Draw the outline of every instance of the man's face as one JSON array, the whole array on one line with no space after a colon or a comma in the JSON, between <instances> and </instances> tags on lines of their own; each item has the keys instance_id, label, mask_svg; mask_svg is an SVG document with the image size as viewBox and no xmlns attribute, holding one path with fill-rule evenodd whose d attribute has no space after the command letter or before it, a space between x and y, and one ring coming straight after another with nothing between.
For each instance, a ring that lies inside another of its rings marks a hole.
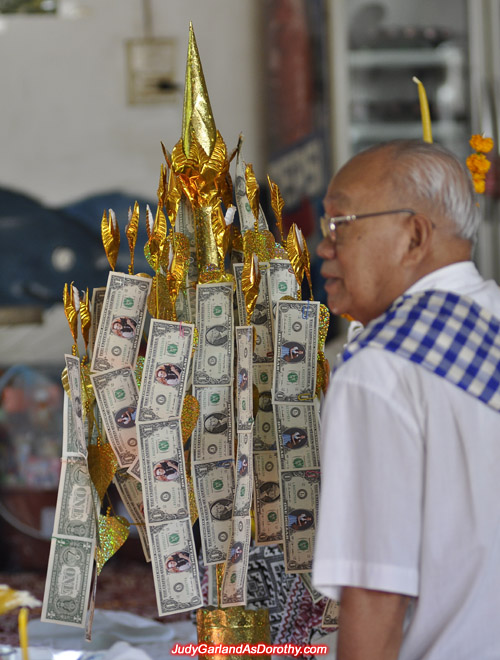
<instances>
[{"instance_id":1,"label":"man's face","mask_svg":"<svg viewBox=\"0 0 500 660\"><path fill-rule=\"evenodd\" d=\"M339 226L333 239L323 239L316 252L324 261L320 272L326 280L325 287L329 309L334 313L341 315L346 314L365 324L380 315L407 288L401 263L408 244L407 224L408 214L398 214L366 218ZM390 161L386 150L355 157L332 179L324 201L326 216L361 214L412 206L408 202L402 203L400 197L395 194L391 184L389 171Z\"/></svg>"}]
</instances>

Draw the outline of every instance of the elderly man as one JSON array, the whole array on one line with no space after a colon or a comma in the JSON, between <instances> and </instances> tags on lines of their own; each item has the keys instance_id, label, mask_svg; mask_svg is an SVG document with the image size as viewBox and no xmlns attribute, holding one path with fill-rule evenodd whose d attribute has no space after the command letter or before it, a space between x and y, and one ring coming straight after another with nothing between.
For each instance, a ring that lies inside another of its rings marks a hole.
<instances>
[{"instance_id":1,"label":"elderly man","mask_svg":"<svg viewBox=\"0 0 500 660\"><path fill-rule=\"evenodd\" d=\"M322 489L313 574L314 585L324 594L341 602L337 660L475 660L500 657L500 369L500 291L494 282L482 280L470 258L480 218L468 173L450 152L435 145L410 141L395 141L366 151L350 160L332 180L325 199L324 239L318 248L330 310L351 316L367 326L347 346L336 368L322 411Z\"/></svg>"}]
</instances>

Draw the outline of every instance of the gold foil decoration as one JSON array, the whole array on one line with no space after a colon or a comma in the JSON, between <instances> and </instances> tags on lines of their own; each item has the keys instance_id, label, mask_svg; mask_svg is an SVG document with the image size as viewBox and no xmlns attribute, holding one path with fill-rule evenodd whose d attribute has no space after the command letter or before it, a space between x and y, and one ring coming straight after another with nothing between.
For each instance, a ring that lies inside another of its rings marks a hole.
<instances>
[{"instance_id":1,"label":"gold foil decoration","mask_svg":"<svg viewBox=\"0 0 500 660\"><path fill-rule=\"evenodd\" d=\"M266 262L275 257L275 239L272 233L268 230L247 230L242 239L243 247L243 251L245 255L253 252L258 256L259 262Z\"/></svg>"},{"instance_id":2,"label":"gold foil decoration","mask_svg":"<svg viewBox=\"0 0 500 660\"><path fill-rule=\"evenodd\" d=\"M182 137L184 153L188 155L190 150L192 135L196 135L198 141L206 154L210 156L213 150L216 137L215 125L197 45L192 23L190 23L185 85L182 130Z\"/></svg>"},{"instance_id":3,"label":"gold foil decoration","mask_svg":"<svg viewBox=\"0 0 500 660\"><path fill-rule=\"evenodd\" d=\"M145 358L144 356L139 356L137 359L135 368L134 373L135 378L138 389L140 389L142 381L143 370L144 366Z\"/></svg>"},{"instance_id":4,"label":"gold foil decoration","mask_svg":"<svg viewBox=\"0 0 500 660\"><path fill-rule=\"evenodd\" d=\"M293 223L288 234L286 244L286 250L294 272L300 290L303 278L305 273L309 284L311 301L313 298L312 283L310 269L310 257L306 242L300 229Z\"/></svg>"},{"instance_id":5,"label":"gold foil decoration","mask_svg":"<svg viewBox=\"0 0 500 660\"><path fill-rule=\"evenodd\" d=\"M152 285L147 304L148 310L151 316L154 318L165 320L176 320L176 313L170 297L169 287L167 280L167 276L158 271L152 280Z\"/></svg>"},{"instance_id":6,"label":"gold foil decoration","mask_svg":"<svg viewBox=\"0 0 500 660\"><path fill-rule=\"evenodd\" d=\"M146 206L146 229L148 238L148 242L151 238L151 236L153 232L154 221L152 213L150 208L148 204Z\"/></svg>"},{"instance_id":7,"label":"gold foil decoration","mask_svg":"<svg viewBox=\"0 0 500 660\"><path fill-rule=\"evenodd\" d=\"M253 166L247 163L245 172L246 186L247 197L255 220L255 229L258 230L259 206L259 186L253 170Z\"/></svg>"},{"instance_id":8,"label":"gold foil decoration","mask_svg":"<svg viewBox=\"0 0 500 660\"><path fill-rule=\"evenodd\" d=\"M105 563L115 554L128 538L130 529L130 523L124 518L120 516L113 516L109 515L100 515L98 524L100 545L96 547L96 555L97 575L99 575Z\"/></svg>"},{"instance_id":9,"label":"gold foil decoration","mask_svg":"<svg viewBox=\"0 0 500 660\"><path fill-rule=\"evenodd\" d=\"M109 263L112 270L115 270L120 244L120 233L119 228L114 211L109 208L109 220L105 210L103 213L101 224L101 232L104 249Z\"/></svg>"},{"instance_id":10,"label":"gold foil decoration","mask_svg":"<svg viewBox=\"0 0 500 660\"><path fill-rule=\"evenodd\" d=\"M170 170L168 182L168 187L165 202L166 212L172 226L175 226L175 221L177 216L178 210L182 195L182 191L178 183L177 178L174 172Z\"/></svg>"},{"instance_id":11,"label":"gold foil decoration","mask_svg":"<svg viewBox=\"0 0 500 660\"><path fill-rule=\"evenodd\" d=\"M171 304L175 310L175 304L181 288L185 283L189 267L190 248L189 244L189 240L184 234L177 232L172 232L170 239L170 248L172 255L172 259L167 272L167 282Z\"/></svg>"},{"instance_id":12,"label":"gold foil decoration","mask_svg":"<svg viewBox=\"0 0 500 660\"><path fill-rule=\"evenodd\" d=\"M65 315L67 319L73 339L75 345L76 345L78 336L78 321L79 299L79 295L75 286L74 288L73 282L69 285L65 283L63 294L63 302Z\"/></svg>"},{"instance_id":13,"label":"gold foil decoration","mask_svg":"<svg viewBox=\"0 0 500 660\"><path fill-rule=\"evenodd\" d=\"M220 272L222 269L219 257L219 253L212 228L212 212L217 211L210 206L205 206L194 210L195 222L197 261L200 274L199 282L204 281L204 275L215 271ZM212 272L209 267L213 267Z\"/></svg>"},{"instance_id":14,"label":"gold foil decoration","mask_svg":"<svg viewBox=\"0 0 500 660\"><path fill-rule=\"evenodd\" d=\"M245 259L242 274L242 280L241 285L245 300L246 316L246 324L250 324L253 311L254 311L258 296L261 278L259 266L259 261L257 255L245 253Z\"/></svg>"},{"instance_id":15,"label":"gold foil decoration","mask_svg":"<svg viewBox=\"0 0 500 660\"><path fill-rule=\"evenodd\" d=\"M249 610L239 606L219 609L200 608L197 612L198 643L204 643L210 646L235 646L248 644L255 645L262 643L267 645L271 644L269 613L268 609ZM241 660L242 657L247 658L266 660L271 660L271 656L266 654L252 655L243 652L237 655L233 654L199 654L199 660Z\"/></svg>"},{"instance_id":16,"label":"gold foil decoration","mask_svg":"<svg viewBox=\"0 0 500 660\"><path fill-rule=\"evenodd\" d=\"M91 479L102 503L105 494L119 466L114 452L110 444L99 441L97 443L88 445L88 466Z\"/></svg>"},{"instance_id":17,"label":"gold foil decoration","mask_svg":"<svg viewBox=\"0 0 500 660\"><path fill-rule=\"evenodd\" d=\"M166 169L162 162L160 168L160 173L159 182L157 190L158 205L162 208L165 204L167 183L166 176Z\"/></svg>"},{"instance_id":18,"label":"gold foil decoration","mask_svg":"<svg viewBox=\"0 0 500 660\"><path fill-rule=\"evenodd\" d=\"M81 378L81 385L82 405L84 413L88 415L95 398L94 390L90 378L90 364L86 360L85 355L82 361L80 372Z\"/></svg>"},{"instance_id":19,"label":"gold foil decoration","mask_svg":"<svg viewBox=\"0 0 500 660\"><path fill-rule=\"evenodd\" d=\"M133 211L129 210L128 222L126 226L125 231L128 243L130 255L129 274L134 275L134 262L135 248L139 225L139 205L136 200Z\"/></svg>"},{"instance_id":20,"label":"gold foil decoration","mask_svg":"<svg viewBox=\"0 0 500 660\"><path fill-rule=\"evenodd\" d=\"M240 229L234 224L231 227L231 236L232 250L243 251L243 240Z\"/></svg>"},{"instance_id":21,"label":"gold foil decoration","mask_svg":"<svg viewBox=\"0 0 500 660\"><path fill-rule=\"evenodd\" d=\"M328 361L325 356L324 352L325 344L329 326L330 317L330 313L328 309L324 304L320 304L319 311L318 344L318 365L316 387L316 394L319 398L321 391L325 394L328 387L329 381L330 370Z\"/></svg>"},{"instance_id":22,"label":"gold foil decoration","mask_svg":"<svg viewBox=\"0 0 500 660\"><path fill-rule=\"evenodd\" d=\"M284 201L279 188L277 184L271 180L268 174L267 178L271 194L271 205L274 213L281 238L282 243L286 242L285 241L283 231L283 225L282 212L284 205Z\"/></svg>"},{"instance_id":23,"label":"gold foil decoration","mask_svg":"<svg viewBox=\"0 0 500 660\"><path fill-rule=\"evenodd\" d=\"M61 375L61 382L64 390L69 398L71 399L71 393L69 383L67 367L65 367L62 372Z\"/></svg>"},{"instance_id":24,"label":"gold foil decoration","mask_svg":"<svg viewBox=\"0 0 500 660\"><path fill-rule=\"evenodd\" d=\"M194 525L199 516L196 502L196 498L194 490L194 487L191 475L187 473L186 478L188 488L187 492L188 496L191 524Z\"/></svg>"},{"instance_id":25,"label":"gold foil decoration","mask_svg":"<svg viewBox=\"0 0 500 660\"><path fill-rule=\"evenodd\" d=\"M198 401L192 394L186 394L183 403L181 415L181 424L183 443L185 444L191 435L196 425L199 415L200 406Z\"/></svg>"},{"instance_id":26,"label":"gold foil decoration","mask_svg":"<svg viewBox=\"0 0 500 660\"><path fill-rule=\"evenodd\" d=\"M231 234L231 224L226 224L226 219L219 204L212 216L212 224L213 232L219 255L221 261L223 263L229 247ZM230 207L232 210L234 207ZM229 209L227 213L230 213Z\"/></svg>"},{"instance_id":27,"label":"gold foil decoration","mask_svg":"<svg viewBox=\"0 0 500 660\"><path fill-rule=\"evenodd\" d=\"M89 298L89 292L87 287L84 297L80 301L80 316L81 332L84 342L85 346L85 350L88 351L89 336L91 324L91 318Z\"/></svg>"}]
</instances>

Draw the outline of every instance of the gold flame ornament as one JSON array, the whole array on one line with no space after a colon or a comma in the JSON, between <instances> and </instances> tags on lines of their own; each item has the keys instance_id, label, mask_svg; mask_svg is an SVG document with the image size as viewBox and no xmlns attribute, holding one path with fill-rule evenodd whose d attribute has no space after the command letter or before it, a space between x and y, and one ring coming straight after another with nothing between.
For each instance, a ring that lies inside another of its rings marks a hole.
<instances>
[{"instance_id":1,"label":"gold flame ornament","mask_svg":"<svg viewBox=\"0 0 500 660\"><path fill-rule=\"evenodd\" d=\"M260 189L256 177L254 173L252 164L247 164L245 171L246 188L247 196L255 221L255 229L258 230L259 206L259 197Z\"/></svg>"},{"instance_id":2,"label":"gold flame ornament","mask_svg":"<svg viewBox=\"0 0 500 660\"><path fill-rule=\"evenodd\" d=\"M89 298L89 292L87 287L84 297L80 299L80 317L81 331L85 346L85 351L88 352L89 335L90 331L91 323L91 316Z\"/></svg>"},{"instance_id":3,"label":"gold flame ornament","mask_svg":"<svg viewBox=\"0 0 500 660\"><path fill-rule=\"evenodd\" d=\"M135 248L139 226L139 216L140 214L138 201L135 201L133 211L129 207L128 222L126 226L125 231L128 243L130 255L129 274L134 275L134 262Z\"/></svg>"},{"instance_id":4,"label":"gold flame ornament","mask_svg":"<svg viewBox=\"0 0 500 660\"><path fill-rule=\"evenodd\" d=\"M250 253L252 254L245 254L245 259L242 274L242 291L245 297L246 319L246 325L250 324L252 315L258 298L261 277L258 258L256 254Z\"/></svg>"},{"instance_id":5,"label":"gold flame ornament","mask_svg":"<svg viewBox=\"0 0 500 660\"><path fill-rule=\"evenodd\" d=\"M165 204L167 185L167 176L166 169L161 162L160 170L160 174L158 187L157 192L158 203L162 208Z\"/></svg>"},{"instance_id":6,"label":"gold flame ornament","mask_svg":"<svg viewBox=\"0 0 500 660\"><path fill-rule=\"evenodd\" d=\"M120 244L120 233L119 228L114 211L109 208L109 218L104 210L101 223L101 230L102 240L105 251L110 267L113 271L115 270Z\"/></svg>"},{"instance_id":7,"label":"gold flame ornament","mask_svg":"<svg viewBox=\"0 0 500 660\"><path fill-rule=\"evenodd\" d=\"M313 299L312 290L312 282L310 270L310 257L306 242L300 229L293 223L288 234L286 244L286 250L294 272L298 285L300 291L304 274L306 275L309 284L311 299Z\"/></svg>"},{"instance_id":8,"label":"gold flame ornament","mask_svg":"<svg viewBox=\"0 0 500 660\"><path fill-rule=\"evenodd\" d=\"M411 78L418 86L418 91L420 107L423 136L423 140L428 143L433 143L430 114L428 102L425 88L421 81L416 77Z\"/></svg>"},{"instance_id":9,"label":"gold flame ornament","mask_svg":"<svg viewBox=\"0 0 500 660\"><path fill-rule=\"evenodd\" d=\"M267 177L271 195L271 204L276 220L277 225L280 235L282 244L284 243L283 224L282 212L284 205L284 201L279 188L277 184L270 179L269 174Z\"/></svg>"},{"instance_id":10,"label":"gold flame ornament","mask_svg":"<svg viewBox=\"0 0 500 660\"><path fill-rule=\"evenodd\" d=\"M63 303L65 315L68 322L75 346L77 345L78 331L78 314L80 303L78 290L74 287L73 282L69 285L65 283L63 294Z\"/></svg>"},{"instance_id":11,"label":"gold flame ornament","mask_svg":"<svg viewBox=\"0 0 500 660\"><path fill-rule=\"evenodd\" d=\"M216 135L214 129L215 125L202 67L192 23L190 23L187 61L185 81L185 88L182 131L182 138L185 156L190 154L192 135L194 135L206 154L210 156L214 148Z\"/></svg>"}]
</instances>

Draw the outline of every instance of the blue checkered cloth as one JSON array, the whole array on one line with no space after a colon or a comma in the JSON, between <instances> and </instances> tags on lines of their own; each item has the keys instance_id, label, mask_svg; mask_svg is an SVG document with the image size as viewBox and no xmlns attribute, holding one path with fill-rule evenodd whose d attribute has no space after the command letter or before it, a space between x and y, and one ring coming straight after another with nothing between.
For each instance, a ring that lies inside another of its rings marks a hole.
<instances>
[{"instance_id":1,"label":"blue checkered cloth","mask_svg":"<svg viewBox=\"0 0 500 660\"><path fill-rule=\"evenodd\" d=\"M469 298L449 292L430 290L399 297L384 314L368 324L346 347L335 367L335 371L344 363L366 346L382 348L402 356L451 382L500 413L500 320Z\"/></svg>"}]
</instances>

